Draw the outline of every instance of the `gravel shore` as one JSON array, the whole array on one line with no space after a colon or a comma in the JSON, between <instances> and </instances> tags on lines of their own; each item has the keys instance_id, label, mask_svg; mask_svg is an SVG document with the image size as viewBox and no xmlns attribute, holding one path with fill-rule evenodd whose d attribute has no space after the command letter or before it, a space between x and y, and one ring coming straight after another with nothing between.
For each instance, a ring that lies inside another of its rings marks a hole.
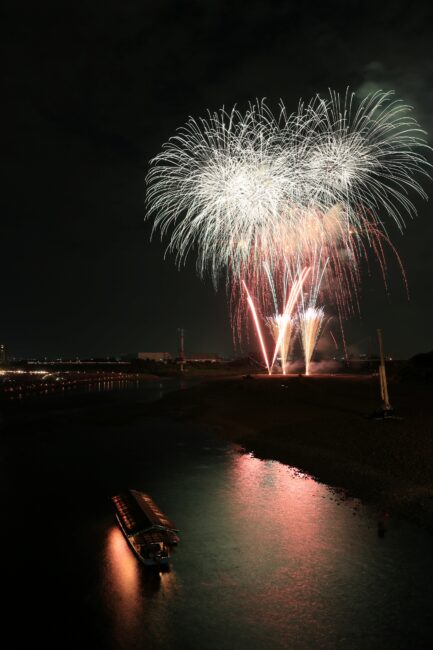
<instances>
[{"instance_id":1,"label":"gravel shore","mask_svg":"<svg viewBox=\"0 0 433 650\"><path fill-rule=\"evenodd\" d=\"M431 385L417 382L394 382L389 385L391 403L395 409L395 418L378 419L371 416L381 406L378 377L353 375L303 376L272 376L256 375L208 382L192 388L171 394L147 407L148 415L163 415L187 420L212 429L225 438L240 444L260 458L271 458L299 468L321 481L376 504L385 511L405 516L433 531L433 393Z\"/></svg>"}]
</instances>

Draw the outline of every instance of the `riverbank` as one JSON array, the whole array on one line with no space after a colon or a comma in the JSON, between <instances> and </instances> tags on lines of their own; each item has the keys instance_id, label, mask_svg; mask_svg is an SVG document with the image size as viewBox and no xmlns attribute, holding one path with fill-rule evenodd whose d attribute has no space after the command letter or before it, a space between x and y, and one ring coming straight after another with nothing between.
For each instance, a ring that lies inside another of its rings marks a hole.
<instances>
[{"instance_id":1,"label":"riverbank","mask_svg":"<svg viewBox=\"0 0 433 650\"><path fill-rule=\"evenodd\" d=\"M390 383L390 397L395 410L396 419L375 419L370 416L380 406L378 377L341 375L304 377L300 376L283 377L258 375L210 382L167 395L163 400L146 406L147 415L161 415L187 420L211 429L227 439L237 443L260 458L271 458L297 467L321 481L376 504L382 510L408 517L433 531L433 412L431 406L432 385L413 382Z\"/></svg>"},{"instance_id":2,"label":"riverbank","mask_svg":"<svg viewBox=\"0 0 433 650\"><path fill-rule=\"evenodd\" d=\"M42 397L46 395L68 391L83 390L83 388L97 386L101 387L128 382L148 382L163 381L159 376L148 373L134 373L108 372L102 371L98 372L70 371L65 373L37 371L26 371L0 370L0 402L25 399L31 397Z\"/></svg>"}]
</instances>

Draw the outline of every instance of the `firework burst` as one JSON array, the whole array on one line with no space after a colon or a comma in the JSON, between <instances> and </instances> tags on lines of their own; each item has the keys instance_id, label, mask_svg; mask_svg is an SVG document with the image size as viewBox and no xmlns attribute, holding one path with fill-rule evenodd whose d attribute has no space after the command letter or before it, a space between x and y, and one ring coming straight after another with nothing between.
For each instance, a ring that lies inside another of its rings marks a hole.
<instances>
[{"instance_id":1,"label":"firework burst","mask_svg":"<svg viewBox=\"0 0 433 650\"><path fill-rule=\"evenodd\" d=\"M154 228L171 234L169 250L176 252L178 262L182 262L193 247L196 251L198 269L201 274L209 269L215 281L223 271L238 278L265 263L276 265L283 259L309 256L311 247L325 244L350 249L353 245L353 231L360 238L369 237L369 222L382 227L385 214L389 216L402 228L404 213L412 215L416 211L408 196L408 190L426 196L415 175L426 172L423 135L406 104L392 98L392 93L377 92L362 101L355 111L353 95L340 96L332 91L327 99L317 97L307 104L300 104L298 112L289 116L282 104L275 115L263 101L251 104L245 114L236 109L208 114L208 118L197 121L191 118L152 161L147 180L148 216L154 216Z\"/></svg>"},{"instance_id":2,"label":"firework burst","mask_svg":"<svg viewBox=\"0 0 433 650\"><path fill-rule=\"evenodd\" d=\"M152 160L147 179L147 215L154 218L154 229L170 235L168 251L175 253L180 265L194 249L200 276L209 271L215 283L224 275L230 288L234 329L242 330L246 304L250 307L262 349L266 347L259 321L268 314L276 314L270 326L275 340L275 354L265 362L271 370L277 354L281 353L296 300L290 302L290 297L304 290L299 284L300 274L309 268L311 290L321 292L327 303L335 304L340 315L348 315L357 301L361 262L373 254L379 261L385 277L384 243L391 243L385 226L388 219L402 229L405 218L416 213L410 195L426 196L417 178L427 174L424 136L406 104L393 98L393 93L378 91L357 104L353 94L340 95L331 91L326 99L318 96L306 103L300 103L297 112L288 114L283 104L274 113L263 100L250 104L246 111L222 109L198 120L191 118L163 147L162 151ZM315 309L315 301L303 313L303 322L309 309Z\"/></svg>"}]
</instances>

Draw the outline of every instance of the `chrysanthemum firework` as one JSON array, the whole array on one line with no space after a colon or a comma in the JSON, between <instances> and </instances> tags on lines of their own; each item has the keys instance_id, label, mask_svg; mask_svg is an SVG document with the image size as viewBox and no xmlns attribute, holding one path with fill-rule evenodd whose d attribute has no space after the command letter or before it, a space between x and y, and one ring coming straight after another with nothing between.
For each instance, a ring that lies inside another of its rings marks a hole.
<instances>
[{"instance_id":1,"label":"chrysanthemum firework","mask_svg":"<svg viewBox=\"0 0 433 650\"><path fill-rule=\"evenodd\" d=\"M199 273L209 269L215 279L228 268L239 277L242 268L262 261L265 255L274 257L275 240L282 223L282 210L290 202L290 193L296 185L296 167L293 160L294 149L287 146L282 135L289 121L283 112L276 118L263 102L251 106L243 115L236 108L229 112L222 110L198 121L191 118L163 148L162 152L154 158L147 178L149 215L155 216L154 227L161 228L162 234L171 229L169 249L175 251L180 263L192 248L196 248Z\"/></svg>"},{"instance_id":2,"label":"chrysanthemum firework","mask_svg":"<svg viewBox=\"0 0 433 650\"><path fill-rule=\"evenodd\" d=\"M357 239L371 236L370 224L383 229L388 215L402 228L404 215L413 214L415 209L408 195L409 190L425 196L416 174L426 174L423 133L410 113L410 107L392 97L391 93L377 92L364 99L355 110L353 95L340 96L332 91L327 99L316 97L307 104L300 104L297 113L288 115L283 104L274 114L263 101L251 105L243 114L236 107L229 112L222 110L197 121L191 117L153 160L147 179L148 216L154 216L154 228L170 234L169 250L175 251L180 263L194 247L200 274L209 270L215 280L223 271L236 278L261 268L263 262L279 265L281 259L307 259L312 248L319 246L349 250L358 245Z\"/></svg>"},{"instance_id":3,"label":"chrysanthemum firework","mask_svg":"<svg viewBox=\"0 0 433 650\"><path fill-rule=\"evenodd\" d=\"M412 115L410 106L397 99L393 99L393 93L378 91L368 96L355 107L354 94L346 94L343 98L337 93L331 91L328 100L318 96L305 106L301 106L300 111L304 116L302 133L305 146L305 156L302 161L306 200L325 212L336 205L344 205L348 224L356 228L360 226L359 219L360 214L382 224L388 215L401 229L404 224L404 216L415 214L415 208L409 196L410 192L427 197L418 179L419 175L428 175L426 160L423 154L426 147L425 135Z\"/></svg>"}]
</instances>

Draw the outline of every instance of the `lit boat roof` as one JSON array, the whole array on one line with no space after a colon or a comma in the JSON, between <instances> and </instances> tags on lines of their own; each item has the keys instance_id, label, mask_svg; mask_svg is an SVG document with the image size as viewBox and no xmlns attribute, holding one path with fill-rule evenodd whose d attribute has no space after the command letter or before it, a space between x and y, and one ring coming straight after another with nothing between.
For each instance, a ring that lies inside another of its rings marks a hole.
<instances>
[{"instance_id":1,"label":"lit boat roof","mask_svg":"<svg viewBox=\"0 0 433 650\"><path fill-rule=\"evenodd\" d=\"M171 530L175 531L179 530L175 526L159 508L151 498L150 496L141 492L131 489L129 491L142 511L153 525L162 527Z\"/></svg>"},{"instance_id":2,"label":"lit boat roof","mask_svg":"<svg viewBox=\"0 0 433 650\"><path fill-rule=\"evenodd\" d=\"M134 535L141 531L149 530L155 528L178 532L174 525L159 508L152 499L148 495L138 491L130 489L124 494L114 496L112 500L122 524L128 535Z\"/></svg>"}]
</instances>

